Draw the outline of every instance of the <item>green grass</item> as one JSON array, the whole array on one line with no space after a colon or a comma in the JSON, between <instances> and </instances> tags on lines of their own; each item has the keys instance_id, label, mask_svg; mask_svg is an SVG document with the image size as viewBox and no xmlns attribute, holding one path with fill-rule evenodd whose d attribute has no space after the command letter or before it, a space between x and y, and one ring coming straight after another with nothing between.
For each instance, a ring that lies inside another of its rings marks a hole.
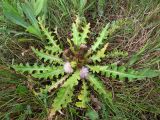
<instances>
[{"instance_id":1,"label":"green grass","mask_svg":"<svg viewBox=\"0 0 160 120\"><path fill-rule=\"evenodd\" d=\"M46 115L45 107L44 106L42 102L37 98L34 95L27 87L28 86L29 88L29 83L26 83L26 78L22 76L14 74L16 73L3 66L0 66L0 119L3 120L9 120L10 118L18 120L23 120L29 118L35 118L44 119Z\"/></svg>"},{"instance_id":2,"label":"green grass","mask_svg":"<svg viewBox=\"0 0 160 120\"><path fill-rule=\"evenodd\" d=\"M150 68L159 70L160 60L160 0L107 0L105 3L104 0L99 0L99 3L95 0L89 1L84 5L83 3L78 3L77 0L49 0L48 5L48 12L46 15L46 25L57 34L59 41L62 45L67 46L65 38L70 36L70 29L71 24L75 19L76 14L78 14L82 21L86 21L91 23L91 27L94 34L91 35L92 39L89 41L93 42L95 37L100 30L108 21L112 21L121 18L128 18L129 22L110 39L110 49L116 49L126 51L129 55L122 59L118 57L114 59L107 59L102 62L120 62L118 63L131 66L137 69L140 68ZM15 119L19 120L30 119L35 119L42 120L48 117L47 116L44 101L36 98L28 86L27 76L18 75L8 67L13 63L17 63L29 61L34 63L35 58L30 50L30 46L42 47L44 43L38 38L36 38L25 32L25 29L14 24L5 18L2 12L2 1L0 1L0 119L4 120ZM105 101L102 100L97 102L93 101L90 103L95 106L87 110L78 109L71 104L63 111L64 115L58 114L55 119L60 120L74 120L78 119L83 120L88 117L92 120L100 119L105 120L156 120L160 119L160 78L158 77L153 79L148 79L141 81L136 81L133 83L126 82L125 84L112 80L104 79L107 88L112 89L114 96L114 104L117 108L115 114L108 113L105 106ZM101 109L96 110L100 102ZM98 98L97 94L95 92L93 97Z\"/></svg>"}]
</instances>

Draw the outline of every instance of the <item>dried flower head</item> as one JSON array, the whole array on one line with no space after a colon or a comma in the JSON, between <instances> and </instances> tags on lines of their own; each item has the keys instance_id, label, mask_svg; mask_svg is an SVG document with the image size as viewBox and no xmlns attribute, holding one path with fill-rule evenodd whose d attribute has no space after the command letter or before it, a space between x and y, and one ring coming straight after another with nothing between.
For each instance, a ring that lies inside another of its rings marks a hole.
<instances>
[{"instance_id":1,"label":"dried flower head","mask_svg":"<svg viewBox=\"0 0 160 120\"><path fill-rule=\"evenodd\" d=\"M73 70L70 63L68 62L67 61L64 65L64 70L65 72L70 74L71 72L72 74Z\"/></svg>"},{"instance_id":2,"label":"dried flower head","mask_svg":"<svg viewBox=\"0 0 160 120\"><path fill-rule=\"evenodd\" d=\"M87 78L89 72L88 68L83 66L81 70L80 71L80 78L82 79Z\"/></svg>"}]
</instances>

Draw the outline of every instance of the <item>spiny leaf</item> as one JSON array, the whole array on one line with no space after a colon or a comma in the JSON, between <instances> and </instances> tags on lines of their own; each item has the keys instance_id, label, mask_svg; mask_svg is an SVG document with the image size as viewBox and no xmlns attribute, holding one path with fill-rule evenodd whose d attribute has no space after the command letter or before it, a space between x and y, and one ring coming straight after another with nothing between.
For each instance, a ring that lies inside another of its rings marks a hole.
<instances>
[{"instance_id":1,"label":"spiny leaf","mask_svg":"<svg viewBox=\"0 0 160 120\"><path fill-rule=\"evenodd\" d=\"M105 27L105 29L104 27L99 35L99 37L97 37L96 41L92 46L92 50L95 51L97 50L95 49L99 49L98 48L102 43L103 45L103 40L106 39L107 39L107 37L112 35L117 29L121 28L121 26L125 23L126 23L127 20L121 19L122 20L115 21L111 23L111 25L108 23Z\"/></svg>"},{"instance_id":2,"label":"spiny leaf","mask_svg":"<svg viewBox=\"0 0 160 120\"><path fill-rule=\"evenodd\" d=\"M94 73L99 73L101 70L101 66L99 65L94 66L88 65L86 66ZM109 66L105 66L107 70L108 67ZM104 67L104 66L103 65L103 67Z\"/></svg>"},{"instance_id":3,"label":"spiny leaf","mask_svg":"<svg viewBox=\"0 0 160 120\"><path fill-rule=\"evenodd\" d=\"M80 44L80 34L78 30L78 26L74 23L72 25L72 36L73 36L72 40L75 45L79 46Z\"/></svg>"},{"instance_id":4,"label":"spiny leaf","mask_svg":"<svg viewBox=\"0 0 160 120\"><path fill-rule=\"evenodd\" d=\"M109 29L110 24L108 23L102 30L100 34L99 33L99 37L97 37L96 41L92 46L92 50L95 51L96 51L98 47L102 44L103 44L103 40L107 39L107 38L109 34L108 27Z\"/></svg>"},{"instance_id":5,"label":"spiny leaf","mask_svg":"<svg viewBox=\"0 0 160 120\"><path fill-rule=\"evenodd\" d=\"M61 66L56 67L58 66L44 66L44 64L39 65L35 64L33 65L29 65L28 63L25 65L22 64L18 65L12 65L12 69L13 68L18 72L23 73L25 72L31 74L31 76L34 76L32 77L40 79L43 78L47 78L45 79L49 78L52 79L54 76L58 78L59 75L63 75L64 73L63 67Z\"/></svg>"},{"instance_id":6,"label":"spiny leaf","mask_svg":"<svg viewBox=\"0 0 160 120\"><path fill-rule=\"evenodd\" d=\"M104 84L98 79L100 78L98 78L93 75L89 75L88 79L91 85L94 89L96 91L100 94L106 99L107 99L108 103L108 107L109 105L112 109L113 102L112 104L112 93L111 92L106 90Z\"/></svg>"},{"instance_id":7,"label":"spiny leaf","mask_svg":"<svg viewBox=\"0 0 160 120\"><path fill-rule=\"evenodd\" d=\"M54 104L53 102L52 107L53 107L51 111L52 111L52 113L62 109L63 108L65 108L70 101L71 103L71 99L73 95L74 87L74 86L78 84L78 80L80 79L79 75L79 71L77 71L70 77L69 77L62 87L63 88L60 88L57 94L57 96L54 100Z\"/></svg>"},{"instance_id":8,"label":"spiny leaf","mask_svg":"<svg viewBox=\"0 0 160 120\"><path fill-rule=\"evenodd\" d=\"M112 65L104 66L87 66L89 67L91 71L99 73L100 71L103 75L104 73L106 77L111 77L115 79L118 77L120 81L121 80L125 80L125 78L128 78L129 80L138 79L142 79L147 77L151 77L148 72L148 75L147 75L145 70L146 69L137 71L130 69L128 69L123 66L118 66L115 64L110 64ZM149 70L151 71L147 71L150 72L157 72L153 70ZM158 74L159 73L155 73L154 76L157 76Z\"/></svg>"},{"instance_id":9,"label":"spiny leaf","mask_svg":"<svg viewBox=\"0 0 160 120\"><path fill-rule=\"evenodd\" d=\"M63 51L57 47L49 46L45 46L45 48L47 51L51 51L51 54L60 53Z\"/></svg>"},{"instance_id":10,"label":"spiny leaf","mask_svg":"<svg viewBox=\"0 0 160 120\"><path fill-rule=\"evenodd\" d=\"M78 80L80 80L80 72L78 71L76 71L72 76L68 78L66 82L64 83L62 87L71 86L72 87L76 85L78 85Z\"/></svg>"},{"instance_id":11,"label":"spiny leaf","mask_svg":"<svg viewBox=\"0 0 160 120\"><path fill-rule=\"evenodd\" d=\"M108 46L108 42L106 45L105 43L105 46L101 49L97 51L97 53L92 56L91 59L95 64L96 61L100 62L102 58L105 58L106 56L105 52Z\"/></svg>"},{"instance_id":12,"label":"spiny leaf","mask_svg":"<svg viewBox=\"0 0 160 120\"><path fill-rule=\"evenodd\" d=\"M59 80L56 81L58 82L51 83L53 84L49 87L48 92L50 92L54 89L58 88L58 86L63 84L65 80L69 77L69 74L66 75Z\"/></svg>"},{"instance_id":13,"label":"spiny leaf","mask_svg":"<svg viewBox=\"0 0 160 120\"><path fill-rule=\"evenodd\" d=\"M43 88L40 88L40 92L35 92L36 95L41 95L41 94L50 92L54 89L58 88L59 86L59 85L63 84L64 81L68 78L69 74L67 75L66 75L59 80L56 81L58 82L53 81L52 80L51 85L46 85L46 87L42 89Z\"/></svg>"},{"instance_id":14,"label":"spiny leaf","mask_svg":"<svg viewBox=\"0 0 160 120\"><path fill-rule=\"evenodd\" d=\"M40 50L40 51L32 47L31 48L32 50L39 58L44 60L44 62L49 61L50 63L54 63L63 64L63 60L61 58L60 59L58 55L52 55L48 53L50 52L46 51L46 52L42 50Z\"/></svg>"},{"instance_id":15,"label":"spiny leaf","mask_svg":"<svg viewBox=\"0 0 160 120\"><path fill-rule=\"evenodd\" d=\"M50 66L50 69L46 71L37 72L31 75L35 78L42 79L42 78L47 79L48 78L52 79L54 77L58 78L60 74L61 75L64 75L64 70L62 66L56 66L52 68Z\"/></svg>"},{"instance_id":16,"label":"spiny leaf","mask_svg":"<svg viewBox=\"0 0 160 120\"><path fill-rule=\"evenodd\" d=\"M88 33L90 32L89 28L90 30L90 24L88 23L83 29L82 27L83 32L79 34L81 35L81 37L79 42L81 42L78 44L86 44L86 40L88 37Z\"/></svg>"},{"instance_id":17,"label":"spiny leaf","mask_svg":"<svg viewBox=\"0 0 160 120\"><path fill-rule=\"evenodd\" d=\"M51 66L44 66L44 64L39 65L36 63L33 65L29 65L29 63L28 63L25 65L23 65L22 63L18 65L14 65L10 66L13 68L18 72L22 73L26 72L30 74L31 74L35 71L38 72L43 71L47 71L52 68L49 67Z\"/></svg>"},{"instance_id":18,"label":"spiny leaf","mask_svg":"<svg viewBox=\"0 0 160 120\"><path fill-rule=\"evenodd\" d=\"M68 87L64 87L60 88L55 99L54 100L54 101L52 105L52 109L50 114L54 115L55 113L63 108L67 107L68 103L72 102L72 98L74 89L72 88L70 87L72 86L66 86Z\"/></svg>"},{"instance_id":19,"label":"spiny leaf","mask_svg":"<svg viewBox=\"0 0 160 120\"><path fill-rule=\"evenodd\" d=\"M52 36L52 32L49 32L48 28L44 28L46 27L44 26L42 20L39 20L39 23L42 30L46 36L48 40L48 45L51 45L60 51L62 51L60 47L59 46L58 44L57 46L57 42L54 38L54 36Z\"/></svg>"},{"instance_id":20,"label":"spiny leaf","mask_svg":"<svg viewBox=\"0 0 160 120\"><path fill-rule=\"evenodd\" d=\"M89 96L88 87L85 82L84 80L83 83L82 89L79 95L78 94L78 99L81 101L77 102L76 101L76 106L82 108L86 108L88 103L90 100Z\"/></svg>"}]
</instances>

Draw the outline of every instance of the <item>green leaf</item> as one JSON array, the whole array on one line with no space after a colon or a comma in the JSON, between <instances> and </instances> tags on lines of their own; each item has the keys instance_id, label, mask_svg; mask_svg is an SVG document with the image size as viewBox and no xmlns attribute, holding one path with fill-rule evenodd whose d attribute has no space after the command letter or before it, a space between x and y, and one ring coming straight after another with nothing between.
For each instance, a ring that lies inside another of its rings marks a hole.
<instances>
[{"instance_id":1,"label":"green leaf","mask_svg":"<svg viewBox=\"0 0 160 120\"><path fill-rule=\"evenodd\" d=\"M41 79L42 78L47 79L48 78L52 79L54 77L58 78L60 74L61 75L64 75L64 70L62 66L53 66L55 67L50 67L50 69L46 71L46 70L39 72L37 72L31 75L35 78Z\"/></svg>"},{"instance_id":2,"label":"green leaf","mask_svg":"<svg viewBox=\"0 0 160 120\"><path fill-rule=\"evenodd\" d=\"M78 85L78 80L80 80L80 72L78 71L76 71L72 76L68 78L66 82L64 83L62 87L71 86L72 87Z\"/></svg>"},{"instance_id":3,"label":"green leaf","mask_svg":"<svg viewBox=\"0 0 160 120\"><path fill-rule=\"evenodd\" d=\"M25 65L22 64L18 65L13 65L12 68L14 68L16 71L22 73L26 73L24 72L31 74L31 76L34 76L32 77L40 79L43 78L47 78L45 79L49 78L52 79L54 76L58 78L59 75L63 75L64 73L63 67L61 66L44 66L44 64L40 65L35 64L33 65L29 65L28 63Z\"/></svg>"},{"instance_id":4,"label":"green leaf","mask_svg":"<svg viewBox=\"0 0 160 120\"><path fill-rule=\"evenodd\" d=\"M30 21L31 23L37 30L38 31L40 32L39 25L38 27L38 22L34 14L33 9L29 3L30 2L27 2L22 4L22 8L25 14Z\"/></svg>"},{"instance_id":5,"label":"green leaf","mask_svg":"<svg viewBox=\"0 0 160 120\"><path fill-rule=\"evenodd\" d=\"M76 106L82 108L87 108L87 105L90 100L89 96L88 87L86 83L85 82L84 80L83 82L82 89L79 95L78 94L78 99L81 101L77 102L76 101Z\"/></svg>"},{"instance_id":6,"label":"green leaf","mask_svg":"<svg viewBox=\"0 0 160 120\"><path fill-rule=\"evenodd\" d=\"M41 34L40 33L36 28L32 26L28 26L26 30L27 31L30 33L35 35L41 38Z\"/></svg>"},{"instance_id":7,"label":"green leaf","mask_svg":"<svg viewBox=\"0 0 160 120\"><path fill-rule=\"evenodd\" d=\"M125 80L125 78L128 78L130 80L137 78L143 78L143 76L138 76L138 75L137 71L131 70L126 71L126 68L122 66L120 67L116 66L118 65L113 64L112 65L104 66L89 66L89 67L91 71L99 73L100 71L103 75L104 73L106 77L111 77L115 79L117 78L115 77L119 77L120 80Z\"/></svg>"},{"instance_id":8,"label":"green leaf","mask_svg":"<svg viewBox=\"0 0 160 120\"><path fill-rule=\"evenodd\" d=\"M61 52L62 51L60 47L59 48L59 44L58 46L57 43L55 42L57 42L54 38L54 36L52 36L52 32L49 32L48 28L45 28L44 24L43 26L43 21L41 20L39 20L39 23L42 30L46 36L48 40L48 45L52 45L55 49L57 49Z\"/></svg>"},{"instance_id":9,"label":"green leaf","mask_svg":"<svg viewBox=\"0 0 160 120\"><path fill-rule=\"evenodd\" d=\"M160 71L156 70L151 70L153 69L145 68L147 69L142 69L138 70L139 74L140 74L148 78L152 78L155 77L160 76Z\"/></svg>"},{"instance_id":10,"label":"green leaf","mask_svg":"<svg viewBox=\"0 0 160 120\"><path fill-rule=\"evenodd\" d=\"M66 75L65 76L58 80L56 81L58 82L51 83L53 84L49 86L48 92L50 92L54 89L58 88L60 84L60 87L69 76L69 75L70 74Z\"/></svg>"},{"instance_id":11,"label":"green leaf","mask_svg":"<svg viewBox=\"0 0 160 120\"><path fill-rule=\"evenodd\" d=\"M44 62L50 61L48 62L53 63L57 63L62 65L63 64L63 60L61 58L60 59L58 55L53 55L49 53L49 51L40 50L40 51L32 47L32 50L36 55L37 56L42 60L42 58Z\"/></svg>"},{"instance_id":12,"label":"green leaf","mask_svg":"<svg viewBox=\"0 0 160 120\"><path fill-rule=\"evenodd\" d=\"M78 26L74 23L72 25L72 36L73 36L72 40L75 45L78 46L80 45L80 34L78 30Z\"/></svg>"},{"instance_id":13,"label":"green leaf","mask_svg":"<svg viewBox=\"0 0 160 120\"><path fill-rule=\"evenodd\" d=\"M92 50L95 51L99 48L102 43L103 45L103 40L107 39L107 38L109 34L108 27L109 29L110 24L108 23L102 30L99 35L99 37L97 37L96 41L92 46Z\"/></svg>"},{"instance_id":14,"label":"green leaf","mask_svg":"<svg viewBox=\"0 0 160 120\"><path fill-rule=\"evenodd\" d=\"M57 111L62 109L63 108L67 107L68 103L72 102L72 99L71 99L73 95L73 88L70 87L72 86L66 86L68 87L64 87L60 88L55 99L54 100L53 104L52 105L52 110L51 111L53 112L49 113L54 115Z\"/></svg>"},{"instance_id":15,"label":"green leaf","mask_svg":"<svg viewBox=\"0 0 160 120\"><path fill-rule=\"evenodd\" d=\"M110 64L112 65L104 66L88 66L92 72L93 70L94 74L95 72L97 73L102 72L100 73L105 74L106 77L110 77L115 78L113 79L119 78L119 80L123 80L122 81L126 79L124 78L128 78L129 80L138 79L148 78L155 77L159 75L159 72L155 70L143 69L138 71L138 70L136 71L131 69L127 69L123 66L118 66L115 64Z\"/></svg>"},{"instance_id":16,"label":"green leaf","mask_svg":"<svg viewBox=\"0 0 160 120\"><path fill-rule=\"evenodd\" d=\"M25 20L17 10L16 8L15 8L10 4L6 1L3 1L3 10L4 14L6 17L8 19L14 23L21 26L25 28L26 28L30 25L26 22L25 21Z\"/></svg>"},{"instance_id":17,"label":"green leaf","mask_svg":"<svg viewBox=\"0 0 160 120\"><path fill-rule=\"evenodd\" d=\"M91 85L94 89L96 91L101 95L103 96L101 97L103 97L107 100L108 104L108 105L111 109L113 105L112 100L112 93L109 91L107 91L102 81L98 80L100 79L98 78L93 75L89 75L88 79Z\"/></svg>"},{"instance_id":18,"label":"green leaf","mask_svg":"<svg viewBox=\"0 0 160 120\"><path fill-rule=\"evenodd\" d=\"M49 46L45 46L45 49L52 52L51 53L51 54L60 53L63 51L58 47L55 47L51 46L47 45Z\"/></svg>"},{"instance_id":19,"label":"green leaf","mask_svg":"<svg viewBox=\"0 0 160 120\"><path fill-rule=\"evenodd\" d=\"M105 58L106 56L105 52L108 46L108 42L106 45L105 43L105 46L101 49L97 51L97 53L92 56L91 55L91 59L95 64L96 61L100 62L102 58Z\"/></svg>"},{"instance_id":20,"label":"green leaf","mask_svg":"<svg viewBox=\"0 0 160 120\"><path fill-rule=\"evenodd\" d=\"M66 107L68 103L70 103L72 100L71 99L73 95L74 87L75 86L78 84L78 80L80 79L79 75L79 71L77 71L70 77L69 77L62 87L63 88L60 88L55 99L54 98L54 103L52 105L53 108L52 108L50 116L51 115L55 114L56 111L61 110L61 109Z\"/></svg>"},{"instance_id":21,"label":"green leaf","mask_svg":"<svg viewBox=\"0 0 160 120\"><path fill-rule=\"evenodd\" d=\"M39 65L36 63L33 65L29 65L29 63L28 63L25 65L21 64L17 65L11 65L13 66L10 66L18 72L23 73L27 72L27 73L31 74L35 71L38 72L42 71L46 71L50 69L50 66L44 66L44 64Z\"/></svg>"},{"instance_id":22,"label":"green leaf","mask_svg":"<svg viewBox=\"0 0 160 120\"><path fill-rule=\"evenodd\" d=\"M39 27L38 22L35 15L34 16L34 11L32 6L31 3L27 2L26 2L22 4L22 8L24 13L25 13L26 16L29 20L31 24L27 29L27 31L28 31L33 34L34 34L40 38L42 38L41 32Z\"/></svg>"},{"instance_id":23,"label":"green leaf","mask_svg":"<svg viewBox=\"0 0 160 120\"><path fill-rule=\"evenodd\" d=\"M81 42L78 44L86 44L86 40L88 37L88 35L90 31L89 28L90 30L90 24L89 23L84 27L82 28L83 32L79 34L81 35L81 37L79 42Z\"/></svg>"}]
</instances>

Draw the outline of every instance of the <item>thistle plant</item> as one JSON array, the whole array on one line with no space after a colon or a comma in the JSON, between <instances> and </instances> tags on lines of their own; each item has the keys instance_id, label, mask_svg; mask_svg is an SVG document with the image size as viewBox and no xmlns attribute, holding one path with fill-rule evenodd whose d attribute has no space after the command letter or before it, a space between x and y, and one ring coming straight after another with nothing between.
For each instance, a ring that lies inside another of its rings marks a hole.
<instances>
[{"instance_id":1,"label":"thistle plant","mask_svg":"<svg viewBox=\"0 0 160 120\"><path fill-rule=\"evenodd\" d=\"M107 48L109 45L108 40L111 35L124 24L125 20L120 20L107 24L101 31L98 36L94 41L91 47L87 46L87 40L89 39L90 29L90 24L80 24L77 22L72 24L72 38L68 38L67 40L69 47L64 50L58 45L58 42L49 30L44 25L42 22L39 22L41 30L46 37L47 45L43 49L39 50L33 47L30 47L35 54L42 62L41 64L36 63L32 65L28 64L13 65L12 67L18 72L23 73L27 73L31 76L36 79L51 79L52 84L48 85L44 88L41 88L40 92L36 92L37 96L45 90L48 94L57 89L58 91L54 98L50 112L49 117L50 119L54 115L59 111L67 106L73 100L74 94L75 89L76 91L76 86L79 86L81 89L77 96L78 100L75 104L78 107L83 108L87 108L90 101L90 94L89 90L92 88L101 96L106 100L108 107L112 110L114 110L112 98L112 91L107 90L103 82L99 76L107 77L111 79L115 79L124 82L127 78L129 81L146 78L147 77L154 77L158 75L155 71L146 69L147 70L133 70L132 68L128 68L124 66L120 66L114 63L112 64L102 64L101 61L109 55L109 51L106 52ZM118 52L115 53L118 54Z\"/></svg>"}]
</instances>

